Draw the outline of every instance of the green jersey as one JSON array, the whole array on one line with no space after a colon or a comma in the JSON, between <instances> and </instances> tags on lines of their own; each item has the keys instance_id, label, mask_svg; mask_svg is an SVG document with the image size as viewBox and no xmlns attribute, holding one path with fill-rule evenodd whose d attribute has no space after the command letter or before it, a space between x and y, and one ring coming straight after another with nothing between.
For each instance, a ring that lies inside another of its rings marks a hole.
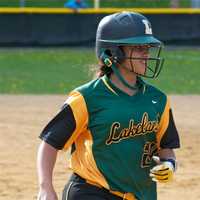
<instances>
[{"instance_id":1,"label":"green jersey","mask_svg":"<svg viewBox=\"0 0 200 200\"><path fill-rule=\"evenodd\" d=\"M40 137L48 143L58 149L68 149L71 145L71 156L70 165L71 169L92 184L120 193L129 193L139 200L156 200L156 185L149 176L150 169L156 164L152 160L152 156L157 154L159 148L175 148L179 147L179 137L173 119L172 114L167 96L161 91L139 79L139 90L135 95L130 96L118 88L111 82L107 76L104 76L75 89L69 95L61 111L44 129Z\"/></svg>"}]
</instances>

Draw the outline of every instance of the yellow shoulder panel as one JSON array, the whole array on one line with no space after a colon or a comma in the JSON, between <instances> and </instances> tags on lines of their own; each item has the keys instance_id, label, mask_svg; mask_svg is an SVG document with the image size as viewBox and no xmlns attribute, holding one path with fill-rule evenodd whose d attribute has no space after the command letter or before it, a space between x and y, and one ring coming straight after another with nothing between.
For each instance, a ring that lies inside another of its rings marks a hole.
<instances>
[{"instance_id":1,"label":"yellow shoulder panel","mask_svg":"<svg viewBox=\"0 0 200 200\"><path fill-rule=\"evenodd\" d=\"M79 135L87 129L88 119L88 113L86 104L84 98L79 92L75 91L74 91L72 92L71 92L65 103L69 105L70 105L71 108L76 122L76 127L74 132L69 140L68 140L63 149L67 150L76 139Z\"/></svg>"},{"instance_id":2,"label":"yellow shoulder panel","mask_svg":"<svg viewBox=\"0 0 200 200\"><path fill-rule=\"evenodd\" d=\"M163 136L168 127L169 121L169 113L170 105L168 97L167 100L165 108L163 113L161 117L161 119L159 125L158 131L156 136L157 140L158 149L160 149L160 143Z\"/></svg>"}]
</instances>

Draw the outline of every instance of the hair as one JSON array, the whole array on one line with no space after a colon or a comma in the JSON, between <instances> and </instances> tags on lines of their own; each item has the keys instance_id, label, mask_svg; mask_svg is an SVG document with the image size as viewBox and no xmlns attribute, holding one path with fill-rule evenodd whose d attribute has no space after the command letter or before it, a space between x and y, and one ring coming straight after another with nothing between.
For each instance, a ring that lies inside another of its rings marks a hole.
<instances>
[{"instance_id":1,"label":"hair","mask_svg":"<svg viewBox=\"0 0 200 200\"><path fill-rule=\"evenodd\" d=\"M99 78L105 75L106 75L110 76L113 72L112 68L107 66L100 61L98 65L98 69L96 73L96 77Z\"/></svg>"}]
</instances>

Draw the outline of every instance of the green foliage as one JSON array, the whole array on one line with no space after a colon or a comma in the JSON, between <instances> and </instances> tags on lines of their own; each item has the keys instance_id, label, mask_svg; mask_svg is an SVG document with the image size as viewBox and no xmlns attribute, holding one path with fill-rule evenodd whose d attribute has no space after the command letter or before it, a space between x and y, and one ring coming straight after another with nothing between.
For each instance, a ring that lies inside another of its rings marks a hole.
<instances>
[{"instance_id":1,"label":"green foliage","mask_svg":"<svg viewBox=\"0 0 200 200\"><path fill-rule=\"evenodd\" d=\"M170 0L133 0L125 0L127 1L121 0L101 0L100 2L100 6L103 7L117 7L115 8L123 7L121 8L130 7L145 7L149 8L156 7L170 7ZM93 0L90 0L90 4L92 4Z\"/></svg>"},{"instance_id":2,"label":"green foliage","mask_svg":"<svg viewBox=\"0 0 200 200\"><path fill-rule=\"evenodd\" d=\"M184 47L186 48L168 48L164 51L165 63L162 72L158 78L158 79L151 81L150 82L156 85L168 93L189 94L200 94L200 81L199 77L200 71L199 65L200 59L199 54L200 56L200 49L198 48L188 48Z\"/></svg>"},{"instance_id":3,"label":"green foliage","mask_svg":"<svg viewBox=\"0 0 200 200\"><path fill-rule=\"evenodd\" d=\"M129 7L134 8L166 8L171 7L171 0L125 0L127 1L121 0L100 0L100 7L109 7L124 8ZM190 0L179 0L180 4L180 7L191 7L190 4ZM93 5L94 0L88 0L88 3L91 5Z\"/></svg>"},{"instance_id":4,"label":"green foliage","mask_svg":"<svg viewBox=\"0 0 200 200\"><path fill-rule=\"evenodd\" d=\"M20 94L24 93L43 94L56 94L54 93L66 94L74 88L88 81L92 78L91 68L95 68L97 61L93 48L45 48L41 49L31 48L11 48L9 49L0 49L0 93ZM166 60L162 71L159 77L155 80L147 80L149 81L161 89L168 93L189 94L200 94L200 81L199 76L200 72L199 61L200 49L178 48L167 48L164 52L164 56Z\"/></svg>"},{"instance_id":5,"label":"green foliage","mask_svg":"<svg viewBox=\"0 0 200 200\"><path fill-rule=\"evenodd\" d=\"M170 1L172 0L100 0L100 6L103 7L123 7L121 8L130 7L136 7L136 8L140 7L153 8L157 8L170 7ZM25 6L28 7L63 7L64 3L68 0L26 0L25 2ZM4 1L0 1L0 7L19 7L20 5L20 0L8 0L10 1L2 0ZM180 7L190 7L190 0L180 0ZM85 0L91 8L94 4L94 0Z\"/></svg>"},{"instance_id":6,"label":"green foliage","mask_svg":"<svg viewBox=\"0 0 200 200\"><path fill-rule=\"evenodd\" d=\"M26 49L2 49L0 52L0 93L65 93L80 84L89 79L88 76L88 66L90 63L94 63L94 56L90 49L78 49L80 50L72 49Z\"/></svg>"}]
</instances>

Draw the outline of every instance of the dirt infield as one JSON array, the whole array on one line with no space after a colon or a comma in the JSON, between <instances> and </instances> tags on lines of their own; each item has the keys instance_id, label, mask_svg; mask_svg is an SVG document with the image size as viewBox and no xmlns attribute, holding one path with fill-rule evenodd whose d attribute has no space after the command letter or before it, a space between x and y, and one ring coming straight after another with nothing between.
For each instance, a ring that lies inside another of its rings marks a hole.
<instances>
[{"instance_id":1,"label":"dirt infield","mask_svg":"<svg viewBox=\"0 0 200 200\"><path fill-rule=\"evenodd\" d=\"M47 95L39 96L28 96L0 95L0 173L0 200L27 200L36 199L37 191L36 160L37 147L40 141L38 138L39 133L43 127L57 111L65 99L65 96L51 96ZM200 163L200 132L200 96L171 96L171 103L174 110L175 120L180 133L182 148L176 151L177 157L179 161L179 169L174 182L166 185L159 185L158 192L159 200L187 200L185 199L194 200L200 199L200 173L199 169ZM60 152L55 170L55 176L54 183L59 197L70 172L67 168L66 153Z\"/></svg>"}]
</instances>

